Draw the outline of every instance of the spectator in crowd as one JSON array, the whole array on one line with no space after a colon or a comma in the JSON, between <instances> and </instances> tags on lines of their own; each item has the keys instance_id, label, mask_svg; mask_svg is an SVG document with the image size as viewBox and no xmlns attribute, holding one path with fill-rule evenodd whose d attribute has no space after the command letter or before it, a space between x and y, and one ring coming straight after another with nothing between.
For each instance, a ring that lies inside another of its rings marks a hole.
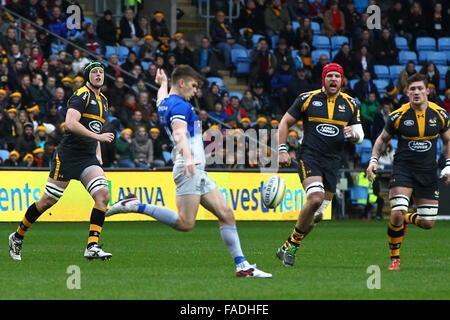
<instances>
[{"instance_id":1,"label":"spectator in crowd","mask_svg":"<svg viewBox=\"0 0 450 320\"><path fill-rule=\"evenodd\" d=\"M411 34L407 33L407 13L404 7L403 6L403 2L405 1L400 0L396 0L392 9L389 14L389 20L393 23L395 32L395 35L398 36L404 37L407 39L408 43L411 43L412 38Z\"/></svg>"},{"instance_id":2,"label":"spectator in crowd","mask_svg":"<svg viewBox=\"0 0 450 320\"><path fill-rule=\"evenodd\" d=\"M424 37L428 36L426 18L423 13L421 4L415 0L412 4L406 20L407 32L412 35L412 39L411 44L415 47L415 39L418 37Z\"/></svg>"},{"instance_id":3,"label":"spectator in crowd","mask_svg":"<svg viewBox=\"0 0 450 320\"><path fill-rule=\"evenodd\" d=\"M167 149L167 144L163 142L161 138L160 137L160 129L156 127L154 127L150 129L150 137L152 141L153 145L153 166L156 167L163 167L167 164L166 163L163 156L163 152L168 150Z\"/></svg>"},{"instance_id":4,"label":"spectator in crowd","mask_svg":"<svg viewBox=\"0 0 450 320\"><path fill-rule=\"evenodd\" d=\"M444 107L444 105L437 92L437 90L436 86L432 83L428 83L428 85L427 86L429 91L428 96L428 101L432 102L436 104L441 107Z\"/></svg>"},{"instance_id":5,"label":"spectator in crowd","mask_svg":"<svg viewBox=\"0 0 450 320\"><path fill-rule=\"evenodd\" d=\"M149 136L147 132L147 128L144 126L139 126L137 129L136 134L132 141L133 150L137 161L136 166L140 168L151 168L153 161L153 143Z\"/></svg>"},{"instance_id":6,"label":"spectator in crowd","mask_svg":"<svg viewBox=\"0 0 450 320\"><path fill-rule=\"evenodd\" d=\"M372 79L372 74L368 71L364 71L361 80L358 81L355 85L353 90L355 95L361 102L364 101L368 98L369 98L369 93L375 93L375 96L378 97L378 89L374 83Z\"/></svg>"},{"instance_id":7,"label":"spectator in crowd","mask_svg":"<svg viewBox=\"0 0 450 320\"><path fill-rule=\"evenodd\" d=\"M143 118L142 112L138 110L136 110L133 112L132 119L127 123L129 124L125 127L129 128L134 132L138 133L138 128L140 127L144 127L146 133L148 129L148 124Z\"/></svg>"},{"instance_id":8,"label":"spectator in crowd","mask_svg":"<svg viewBox=\"0 0 450 320\"><path fill-rule=\"evenodd\" d=\"M102 47L109 46L116 46L116 41L117 29L115 24L112 18L112 10L108 9L104 11L104 15L97 23L97 27L96 31L98 39Z\"/></svg>"},{"instance_id":9,"label":"spectator in crowd","mask_svg":"<svg viewBox=\"0 0 450 320\"><path fill-rule=\"evenodd\" d=\"M211 83L211 84L209 89L205 95L204 100L205 98L205 109L208 111L212 111L214 110L214 106L217 101L220 101L220 95L219 97L220 91L220 85L215 82Z\"/></svg>"},{"instance_id":10,"label":"spectator in crowd","mask_svg":"<svg viewBox=\"0 0 450 320\"><path fill-rule=\"evenodd\" d=\"M287 110L289 106L288 103L288 86L291 81L293 77L293 73L291 67L291 65L287 59L283 59L280 64L280 68L275 73L271 81L271 86L277 97L279 102L277 105L277 110L275 111L279 114L284 114Z\"/></svg>"},{"instance_id":11,"label":"spectator in crowd","mask_svg":"<svg viewBox=\"0 0 450 320\"><path fill-rule=\"evenodd\" d=\"M187 47L186 42L183 38L180 38L176 43L176 47L173 51L173 53L176 59L176 63L179 64L186 64L192 66L193 64L193 54L191 50Z\"/></svg>"},{"instance_id":12,"label":"spectator in crowd","mask_svg":"<svg viewBox=\"0 0 450 320\"><path fill-rule=\"evenodd\" d=\"M87 23L85 26L85 31L82 36L77 39L77 41L81 47L85 48L91 52L95 54L100 47L101 40L96 35L94 25L91 23Z\"/></svg>"},{"instance_id":13,"label":"spectator in crowd","mask_svg":"<svg viewBox=\"0 0 450 320\"><path fill-rule=\"evenodd\" d=\"M142 45L143 41L142 42L143 33L138 23L136 23L134 12L131 8L126 8L122 17L119 24L120 25L120 29L119 42L128 47L133 47L138 45Z\"/></svg>"},{"instance_id":14,"label":"spectator in crowd","mask_svg":"<svg viewBox=\"0 0 450 320\"><path fill-rule=\"evenodd\" d=\"M264 21L266 29L265 32L269 40L272 36L279 35L281 30L290 20L290 15L287 7L283 6L280 0L271 0L270 5L266 6L264 13Z\"/></svg>"},{"instance_id":15,"label":"spectator in crowd","mask_svg":"<svg viewBox=\"0 0 450 320\"><path fill-rule=\"evenodd\" d=\"M296 72L289 83L287 87L288 103L289 107L291 105L300 93L306 92L311 90L311 82L304 68L301 67L296 70Z\"/></svg>"},{"instance_id":16,"label":"spectator in crowd","mask_svg":"<svg viewBox=\"0 0 450 320\"><path fill-rule=\"evenodd\" d=\"M445 98L443 102L444 107L447 112L450 113L450 88L448 88L445 92Z\"/></svg>"},{"instance_id":17,"label":"spectator in crowd","mask_svg":"<svg viewBox=\"0 0 450 320\"><path fill-rule=\"evenodd\" d=\"M140 61L149 62L153 63L155 59L154 52L154 48L153 46L154 38L149 34L143 37L143 43L139 48L138 54L138 58Z\"/></svg>"},{"instance_id":18,"label":"spectator in crowd","mask_svg":"<svg viewBox=\"0 0 450 320\"><path fill-rule=\"evenodd\" d=\"M133 69L135 65L140 64L139 60L138 60L135 52L131 50L130 50L127 56L126 60L121 66L122 69L128 72L131 72Z\"/></svg>"},{"instance_id":19,"label":"spectator in crowd","mask_svg":"<svg viewBox=\"0 0 450 320\"><path fill-rule=\"evenodd\" d=\"M414 61L408 61L408 62L405 68L400 72L399 77L397 84L397 87L400 94L406 94L407 82L408 77L409 77L417 72L415 68L415 64Z\"/></svg>"},{"instance_id":20,"label":"spectator in crowd","mask_svg":"<svg viewBox=\"0 0 450 320\"><path fill-rule=\"evenodd\" d=\"M44 165L44 149L41 147L36 147L38 148L34 149L32 154L33 154L35 164L33 165L36 167L43 167Z\"/></svg>"},{"instance_id":21,"label":"spectator in crowd","mask_svg":"<svg viewBox=\"0 0 450 320\"><path fill-rule=\"evenodd\" d=\"M306 1L306 5L304 0L293 0L294 4L289 8L293 8L289 11L291 11L291 19L292 21L296 21L300 23L304 18L308 16L309 12L308 3L308 1Z\"/></svg>"},{"instance_id":22,"label":"spectator in crowd","mask_svg":"<svg viewBox=\"0 0 450 320\"><path fill-rule=\"evenodd\" d=\"M436 38L445 37L449 37L449 28L450 26L448 13L446 14L443 7L442 2L436 1L433 6L433 12L431 15L431 19L426 19L428 23L428 33L432 36Z\"/></svg>"},{"instance_id":23,"label":"spectator in crowd","mask_svg":"<svg viewBox=\"0 0 450 320\"><path fill-rule=\"evenodd\" d=\"M252 122L256 121L257 115L260 108L260 106L257 100L253 95L252 91L247 89L244 93L241 103L243 108L245 109L247 116L250 120Z\"/></svg>"},{"instance_id":24,"label":"spectator in crowd","mask_svg":"<svg viewBox=\"0 0 450 320\"><path fill-rule=\"evenodd\" d=\"M136 106L136 110L138 110L142 113L142 117L148 127L148 122L150 118L150 114L155 110L151 103L150 104L149 93L148 91L141 91L138 96L138 100Z\"/></svg>"},{"instance_id":25,"label":"spectator in crowd","mask_svg":"<svg viewBox=\"0 0 450 320\"><path fill-rule=\"evenodd\" d=\"M314 0L309 6L309 18L313 21L320 23L323 23L324 16L326 9L326 8L321 2L321 0Z\"/></svg>"},{"instance_id":26,"label":"spectator in crowd","mask_svg":"<svg viewBox=\"0 0 450 320\"><path fill-rule=\"evenodd\" d=\"M5 160L4 165L4 166L11 167L18 167L20 164L19 160L20 158L19 153L15 150L11 150L9 156L9 158Z\"/></svg>"},{"instance_id":27,"label":"spectator in crowd","mask_svg":"<svg viewBox=\"0 0 450 320\"><path fill-rule=\"evenodd\" d=\"M50 31L59 36L65 38L67 37L67 31L68 33L67 26L66 17L64 13L62 13L61 9L59 6L55 6L51 9L51 13L48 17L48 27Z\"/></svg>"},{"instance_id":28,"label":"spectator in crowd","mask_svg":"<svg viewBox=\"0 0 450 320\"><path fill-rule=\"evenodd\" d=\"M230 101L230 102L226 107L225 112L226 112L228 116L228 120L231 118L235 120L238 124L242 117L247 117L247 114L244 108L241 106L239 98L236 96L231 96Z\"/></svg>"},{"instance_id":29,"label":"spectator in crowd","mask_svg":"<svg viewBox=\"0 0 450 320\"><path fill-rule=\"evenodd\" d=\"M257 45L250 53L250 57L251 61L249 78L251 82L255 82L260 81L263 83L266 90L270 92L270 82L275 70L274 66L276 66L277 62L275 57L273 53L269 49L267 41L265 38L259 38Z\"/></svg>"},{"instance_id":30,"label":"spectator in crowd","mask_svg":"<svg viewBox=\"0 0 450 320\"><path fill-rule=\"evenodd\" d=\"M390 99L384 98L381 101L379 110L375 114L373 118L373 122L371 130L371 135L372 143L376 142L375 141L381 133L384 128L389 116L389 115L393 110L392 105L389 100Z\"/></svg>"},{"instance_id":31,"label":"spectator in crowd","mask_svg":"<svg viewBox=\"0 0 450 320\"><path fill-rule=\"evenodd\" d=\"M109 107L114 106L117 111L118 113L119 111L120 107L121 109L125 101L125 96L129 93L129 89L125 87L125 82L124 77L120 76L116 78L116 79L113 86L108 89L105 95L106 95L108 99Z\"/></svg>"},{"instance_id":32,"label":"spectator in crowd","mask_svg":"<svg viewBox=\"0 0 450 320\"><path fill-rule=\"evenodd\" d=\"M131 93L127 93L125 96L124 102L122 106L119 106L118 114L118 118L120 119L122 125L126 127L128 125L129 119L131 119L136 109L136 100L135 96Z\"/></svg>"},{"instance_id":33,"label":"spectator in crowd","mask_svg":"<svg viewBox=\"0 0 450 320\"><path fill-rule=\"evenodd\" d=\"M346 29L345 36L349 37L347 38L352 38L354 28L357 24L360 19L360 15L356 9L354 0L350 0L346 2L346 5L342 10L344 14Z\"/></svg>"},{"instance_id":34,"label":"spectator in crowd","mask_svg":"<svg viewBox=\"0 0 450 320\"><path fill-rule=\"evenodd\" d=\"M24 124L23 133L23 135L19 136L16 143L15 149L20 155L22 157L29 153L32 153L36 146L34 132L33 124L29 122Z\"/></svg>"},{"instance_id":35,"label":"spectator in crowd","mask_svg":"<svg viewBox=\"0 0 450 320\"><path fill-rule=\"evenodd\" d=\"M118 69L122 67L119 64L119 59L116 53L110 55L108 62L110 63L105 69L105 73L110 75L110 76L115 78L119 77L123 73ZM109 87L113 85L113 80L111 80L107 77L105 75L105 81L108 85Z\"/></svg>"},{"instance_id":36,"label":"spectator in crowd","mask_svg":"<svg viewBox=\"0 0 450 320\"><path fill-rule=\"evenodd\" d=\"M375 47L374 44L370 31L366 28L362 30L361 36L358 40L354 41L354 49L356 52L360 52L361 48L364 46L366 46L369 53L374 52Z\"/></svg>"},{"instance_id":37,"label":"spectator in crowd","mask_svg":"<svg viewBox=\"0 0 450 320\"><path fill-rule=\"evenodd\" d=\"M6 50L6 54L9 55L11 55L11 49L12 45L17 43L17 39L16 30L13 26L10 26L7 30L6 35L5 37L2 33L1 41L2 47Z\"/></svg>"},{"instance_id":38,"label":"spectator in crowd","mask_svg":"<svg viewBox=\"0 0 450 320\"><path fill-rule=\"evenodd\" d=\"M251 85L253 96L259 107L258 112L260 114L269 114L272 107L270 97L266 90L265 91L264 84L261 82L257 82Z\"/></svg>"},{"instance_id":39,"label":"spectator in crowd","mask_svg":"<svg viewBox=\"0 0 450 320\"><path fill-rule=\"evenodd\" d=\"M80 50L75 48L72 53L72 59L73 57L72 64L72 68L73 72L77 74L82 72L83 71L85 66L91 61L85 57L81 52Z\"/></svg>"},{"instance_id":40,"label":"spectator in crowd","mask_svg":"<svg viewBox=\"0 0 450 320\"><path fill-rule=\"evenodd\" d=\"M239 38L239 34L235 30L232 25L225 20L225 15L222 11L218 11L211 27L211 35L213 42L215 46L219 51L223 53L224 62L227 69L232 69L231 58L231 49L244 49L244 47L238 43Z\"/></svg>"},{"instance_id":41,"label":"spectator in crowd","mask_svg":"<svg viewBox=\"0 0 450 320\"><path fill-rule=\"evenodd\" d=\"M287 47L290 51L294 50L295 48L295 43L296 33L293 28L293 26L291 22L287 22L281 30L279 34L279 39L285 39Z\"/></svg>"},{"instance_id":42,"label":"spectator in crowd","mask_svg":"<svg viewBox=\"0 0 450 320\"><path fill-rule=\"evenodd\" d=\"M150 24L151 34L154 39L154 40L161 41L160 37L169 35L170 33L165 21L163 12L155 11L153 14L152 21L151 19Z\"/></svg>"},{"instance_id":43,"label":"spectator in crowd","mask_svg":"<svg viewBox=\"0 0 450 320\"><path fill-rule=\"evenodd\" d=\"M311 78L313 85L313 87L318 88L320 88L322 83L322 72L323 68L327 63L328 65L328 59L327 55L323 54L321 55L320 55L318 63L315 64L313 69Z\"/></svg>"},{"instance_id":44,"label":"spectator in crowd","mask_svg":"<svg viewBox=\"0 0 450 320\"><path fill-rule=\"evenodd\" d=\"M377 100L377 95L375 91L370 91L367 98L361 103L361 120L364 132L364 136L368 139L373 140L371 136L371 128L373 124L374 118L380 107L380 103Z\"/></svg>"},{"instance_id":45,"label":"spectator in crowd","mask_svg":"<svg viewBox=\"0 0 450 320\"><path fill-rule=\"evenodd\" d=\"M37 37L37 30L31 26L26 27L26 33L24 38L18 42L20 51L24 51L25 45L31 45L32 48L37 48L39 51L39 55L41 52L40 43Z\"/></svg>"},{"instance_id":46,"label":"spectator in crowd","mask_svg":"<svg viewBox=\"0 0 450 320\"><path fill-rule=\"evenodd\" d=\"M142 37L144 37L148 35L151 35L151 28L150 23L147 17L143 15L142 14L139 18L138 22L139 26L142 31Z\"/></svg>"},{"instance_id":47,"label":"spectator in crowd","mask_svg":"<svg viewBox=\"0 0 450 320\"><path fill-rule=\"evenodd\" d=\"M391 35L389 28L383 28L381 38L375 41L375 55L376 63L389 66L392 65L397 64L398 50L395 43L394 39Z\"/></svg>"},{"instance_id":48,"label":"spectator in crowd","mask_svg":"<svg viewBox=\"0 0 450 320\"><path fill-rule=\"evenodd\" d=\"M16 131L15 131L17 140L18 139L23 135L24 131L24 125L29 121L28 116L28 114L26 110L19 110L15 120L16 127Z\"/></svg>"},{"instance_id":49,"label":"spectator in crowd","mask_svg":"<svg viewBox=\"0 0 450 320\"><path fill-rule=\"evenodd\" d=\"M285 61L290 64L291 70L295 69L295 65L294 61L292 57L292 54L288 46L287 40L283 38L279 38L277 42L277 46L274 50L275 61L277 62L277 66L273 66L277 69L281 67L280 61Z\"/></svg>"},{"instance_id":50,"label":"spectator in crowd","mask_svg":"<svg viewBox=\"0 0 450 320\"><path fill-rule=\"evenodd\" d=\"M301 49L301 45L304 43L308 44L308 46L312 46L313 32L311 24L311 19L307 17L305 17L302 21L300 26L296 31L295 41L296 47L297 49Z\"/></svg>"},{"instance_id":51,"label":"spectator in crowd","mask_svg":"<svg viewBox=\"0 0 450 320\"><path fill-rule=\"evenodd\" d=\"M308 75L311 77L314 66L311 55L311 50L309 45L305 42L303 42L300 46L300 48L294 58L295 67L296 69L300 68L304 68Z\"/></svg>"},{"instance_id":52,"label":"spectator in crowd","mask_svg":"<svg viewBox=\"0 0 450 320\"><path fill-rule=\"evenodd\" d=\"M324 23L322 33L327 36L330 37L337 35L344 35L346 31L345 18L343 13L338 7L338 3L334 0L330 1L330 9L326 10L324 17Z\"/></svg>"},{"instance_id":53,"label":"spectator in crowd","mask_svg":"<svg viewBox=\"0 0 450 320\"><path fill-rule=\"evenodd\" d=\"M227 121L228 115L224 110L224 107L221 101L219 100L217 100L214 105L214 107L213 111L208 112L209 115L215 119L216 119L224 123ZM220 124L220 123L210 118L208 119L210 126L216 124Z\"/></svg>"},{"instance_id":54,"label":"spectator in crowd","mask_svg":"<svg viewBox=\"0 0 450 320\"><path fill-rule=\"evenodd\" d=\"M28 168L32 167L36 167L36 164L34 160L34 157L32 153L29 153L24 156L20 165L22 167L28 167Z\"/></svg>"},{"instance_id":55,"label":"spectator in crowd","mask_svg":"<svg viewBox=\"0 0 450 320\"><path fill-rule=\"evenodd\" d=\"M16 59L12 68L9 68L8 73L8 86L11 91L14 91L19 89L21 84L20 83L20 78L22 74L24 67L22 59Z\"/></svg>"},{"instance_id":56,"label":"spectator in crowd","mask_svg":"<svg viewBox=\"0 0 450 320\"><path fill-rule=\"evenodd\" d=\"M13 108L9 108L5 110L5 116L2 115L0 118L0 137L2 137L1 141L3 145L3 149L9 150L10 151L14 149L15 147L16 125L15 121L17 114L17 109Z\"/></svg>"},{"instance_id":57,"label":"spectator in crowd","mask_svg":"<svg viewBox=\"0 0 450 320\"><path fill-rule=\"evenodd\" d=\"M342 66L343 70L344 70L344 74L347 78L351 79L355 78L356 74L356 73L354 69L354 59L351 53L351 51L349 43L343 43L340 50L336 55L333 60L333 62L337 63Z\"/></svg>"},{"instance_id":58,"label":"spectator in crowd","mask_svg":"<svg viewBox=\"0 0 450 320\"><path fill-rule=\"evenodd\" d=\"M116 139L116 146L117 162L119 167L135 168L138 161L135 157L135 155L132 144L132 130L128 128L124 128L120 133L120 137Z\"/></svg>"},{"instance_id":59,"label":"spectator in crowd","mask_svg":"<svg viewBox=\"0 0 450 320\"><path fill-rule=\"evenodd\" d=\"M362 45L360 49L356 53L354 57L354 68L357 77L362 77L363 73L367 71L371 73L372 75L374 72L374 64L375 66L374 60L366 45Z\"/></svg>"},{"instance_id":60,"label":"spectator in crowd","mask_svg":"<svg viewBox=\"0 0 450 320\"><path fill-rule=\"evenodd\" d=\"M201 44L200 48L196 49L193 54L193 66L199 73L205 77L218 77L220 76L217 70L217 66L218 64L216 55L212 49L210 45L210 41L208 37L204 36L201 40Z\"/></svg>"},{"instance_id":61,"label":"spectator in crowd","mask_svg":"<svg viewBox=\"0 0 450 320\"><path fill-rule=\"evenodd\" d=\"M46 112L42 118L42 122L51 124L57 128L64 122L64 119L58 111L58 106L54 101L49 105L48 112Z\"/></svg>"},{"instance_id":62,"label":"spectator in crowd","mask_svg":"<svg viewBox=\"0 0 450 320\"><path fill-rule=\"evenodd\" d=\"M50 167L52 162L55 150L56 144L52 141L50 140L45 143L43 157L43 164L42 162L43 167Z\"/></svg>"},{"instance_id":63,"label":"spectator in crowd","mask_svg":"<svg viewBox=\"0 0 450 320\"><path fill-rule=\"evenodd\" d=\"M36 128L35 133L35 143L38 148L44 148L45 144L46 143L48 139L47 130L46 126L42 125L40 125Z\"/></svg>"},{"instance_id":64,"label":"spectator in crowd","mask_svg":"<svg viewBox=\"0 0 450 320\"><path fill-rule=\"evenodd\" d=\"M421 74L425 75L427 82L433 84L437 91L439 89L440 79L440 75L439 71L436 66L433 62L429 61L423 65L420 71Z\"/></svg>"}]
</instances>

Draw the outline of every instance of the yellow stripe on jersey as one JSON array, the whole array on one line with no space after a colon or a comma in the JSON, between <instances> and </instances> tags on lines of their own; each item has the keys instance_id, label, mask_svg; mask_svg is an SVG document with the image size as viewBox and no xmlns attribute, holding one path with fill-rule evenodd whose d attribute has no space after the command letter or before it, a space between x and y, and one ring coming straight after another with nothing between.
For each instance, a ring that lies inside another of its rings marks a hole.
<instances>
[{"instance_id":1,"label":"yellow stripe on jersey","mask_svg":"<svg viewBox=\"0 0 450 320\"><path fill-rule=\"evenodd\" d=\"M301 112L303 112L308 108L311 101L312 97L322 92L321 89L319 89L317 90L312 91L305 93L304 93L301 95L307 94L309 93L310 95L303 105L301 109Z\"/></svg>"},{"instance_id":2,"label":"yellow stripe on jersey","mask_svg":"<svg viewBox=\"0 0 450 320\"><path fill-rule=\"evenodd\" d=\"M58 153L56 153L56 165L55 172L53 178L55 180L57 180L60 168L60 163L61 165L59 158Z\"/></svg>"},{"instance_id":3,"label":"yellow stripe on jersey","mask_svg":"<svg viewBox=\"0 0 450 320\"><path fill-rule=\"evenodd\" d=\"M419 137L424 137L426 124L425 117L426 110L421 111L415 110L416 117L418 128L419 133Z\"/></svg>"},{"instance_id":4,"label":"yellow stripe on jersey","mask_svg":"<svg viewBox=\"0 0 450 320\"><path fill-rule=\"evenodd\" d=\"M328 119L331 120L332 120L334 116L334 112L335 108L336 97L330 97L332 98L327 98L327 103L328 115Z\"/></svg>"},{"instance_id":5,"label":"yellow stripe on jersey","mask_svg":"<svg viewBox=\"0 0 450 320\"><path fill-rule=\"evenodd\" d=\"M82 116L88 118L94 119L99 121L103 123L106 121L100 116L90 114L86 113L83 113ZM102 108L101 105L100 107Z\"/></svg>"},{"instance_id":6,"label":"yellow stripe on jersey","mask_svg":"<svg viewBox=\"0 0 450 320\"><path fill-rule=\"evenodd\" d=\"M437 134L433 136L425 136L413 137L409 137L401 135L401 138L407 140L429 140L437 138L440 135L438 134Z\"/></svg>"},{"instance_id":7,"label":"yellow stripe on jersey","mask_svg":"<svg viewBox=\"0 0 450 320\"><path fill-rule=\"evenodd\" d=\"M401 107L393 112L391 112L389 116L391 116L397 113L401 113L401 115L395 120L394 127L397 131L398 130L401 119L406 112L410 109L410 103L408 103L401 106Z\"/></svg>"},{"instance_id":8,"label":"yellow stripe on jersey","mask_svg":"<svg viewBox=\"0 0 450 320\"><path fill-rule=\"evenodd\" d=\"M351 103L350 99L352 99L352 97L345 93L342 92L340 93L341 95L347 102L351 108L352 109L352 113L354 113L355 112L353 103Z\"/></svg>"},{"instance_id":9,"label":"yellow stripe on jersey","mask_svg":"<svg viewBox=\"0 0 450 320\"><path fill-rule=\"evenodd\" d=\"M331 119L316 117L308 117L308 121L315 122L320 122L324 123L340 125L345 126L349 123L348 122Z\"/></svg>"}]
</instances>

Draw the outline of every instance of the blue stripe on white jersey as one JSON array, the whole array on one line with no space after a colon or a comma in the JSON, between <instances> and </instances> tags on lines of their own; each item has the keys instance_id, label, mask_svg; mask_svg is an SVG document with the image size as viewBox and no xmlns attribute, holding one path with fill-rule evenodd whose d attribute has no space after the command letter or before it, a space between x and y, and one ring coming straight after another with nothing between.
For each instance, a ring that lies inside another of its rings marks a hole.
<instances>
[{"instance_id":1,"label":"blue stripe on white jersey","mask_svg":"<svg viewBox=\"0 0 450 320\"><path fill-rule=\"evenodd\" d=\"M204 167L205 163L205 159L201 127L201 123L191 104L178 95L171 95L157 102L157 109L160 123L166 131L171 140L175 144L173 137L172 126L171 127L173 121L181 121L187 124L187 130L189 135L189 139L191 152L195 160L197 160L201 162L200 166ZM184 163L184 159L177 151L173 160L175 164L180 164Z\"/></svg>"}]
</instances>

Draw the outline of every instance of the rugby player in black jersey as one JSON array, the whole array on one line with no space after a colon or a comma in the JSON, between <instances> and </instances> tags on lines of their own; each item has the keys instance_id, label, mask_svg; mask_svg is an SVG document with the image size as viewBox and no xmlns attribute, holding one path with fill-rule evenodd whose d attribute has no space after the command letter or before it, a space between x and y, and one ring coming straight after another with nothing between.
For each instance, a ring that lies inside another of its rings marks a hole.
<instances>
[{"instance_id":1,"label":"rugby player in black jersey","mask_svg":"<svg viewBox=\"0 0 450 320\"><path fill-rule=\"evenodd\" d=\"M71 179L75 179L81 181L96 203L91 212L88 244L83 255L89 259L109 259L112 255L106 252L97 244L104 222L105 214L110 197L108 185L104 172L101 166L101 155L100 142L112 142L114 138L114 133L102 133L102 127L108 111L107 100L100 90L104 81L104 66L98 62L91 62L84 69L86 84L75 92L68 101L68 108L65 121L67 130L54 156L49 176L43 193L39 200L32 204L27 210L23 219L16 231L9 236L10 257L14 260L21 260L22 242L27 231L31 226L44 212L55 204L62 196Z\"/></svg>"},{"instance_id":2,"label":"rugby player in black jersey","mask_svg":"<svg viewBox=\"0 0 450 320\"><path fill-rule=\"evenodd\" d=\"M391 210L390 222L388 228L388 238L391 260L388 270L400 270L400 247L405 236L408 224L414 224L424 229L430 229L434 226L438 210L439 192L438 188L437 143L440 135L443 141L446 165L439 176L445 179L446 184L450 184L450 139L449 118L446 110L429 101L426 77L417 73L407 79L407 94L410 101L391 113L382 132L374 144L371 158L366 172L368 179L373 180L373 172L377 170L379 157L387 147L391 138L398 137L398 146L394 156L393 171L390 182L389 191ZM417 212L408 213L409 204L412 196L417 207Z\"/></svg>"},{"instance_id":3,"label":"rugby player in black jersey","mask_svg":"<svg viewBox=\"0 0 450 320\"><path fill-rule=\"evenodd\" d=\"M350 96L340 91L344 76L342 67L335 63L330 63L323 68L321 89L303 93L299 95L283 117L279 126L279 148L278 161L280 166L289 166L291 161L285 144L289 128L299 120L303 120L304 128L304 135L299 160L299 176L306 194L307 200L300 212L294 230L282 247L278 248L276 255L281 260L285 266L293 266L297 249L304 238L312 229L315 223L319 222L322 218L326 208L334 196L344 141L348 137L352 143L362 143L364 136L360 120L360 111L358 103Z\"/></svg>"}]
</instances>

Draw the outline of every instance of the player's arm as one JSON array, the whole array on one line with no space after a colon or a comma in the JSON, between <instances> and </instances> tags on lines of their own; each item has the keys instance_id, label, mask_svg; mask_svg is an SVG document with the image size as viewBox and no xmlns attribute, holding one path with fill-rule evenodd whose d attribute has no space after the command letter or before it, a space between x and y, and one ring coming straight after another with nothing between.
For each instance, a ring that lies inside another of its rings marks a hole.
<instances>
[{"instance_id":1,"label":"player's arm","mask_svg":"<svg viewBox=\"0 0 450 320\"><path fill-rule=\"evenodd\" d=\"M185 163L185 167L182 173L189 177L195 175L195 165L201 162L196 162L192 155L190 148L188 137L187 125L184 121L174 120L171 125L172 129L173 137L177 149L183 157Z\"/></svg>"},{"instance_id":2,"label":"player's arm","mask_svg":"<svg viewBox=\"0 0 450 320\"><path fill-rule=\"evenodd\" d=\"M392 135L387 132L385 128L383 130L376 140L373 147L371 160L370 158L368 167L366 171L366 175L370 182L374 180L373 176L373 172L377 170L378 168L378 160L382 154L389 144L391 139L392 139Z\"/></svg>"},{"instance_id":3,"label":"player's arm","mask_svg":"<svg viewBox=\"0 0 450 320\"><path fill-rule=\"evenodd\" d=\"M112 142L114 138L114 133L107 133L97 134L89 130L83 126L80 122L81 114L77 109L73 108L69 108L66 115L66 129L74 134L96 140L100 142Z\"/></svg>"},{"instance_id":4,"label":"player's arm","mask_svg":"<svg viewBox=\"0 0 450 320\"><path fill-rule=\"evenodd\" d=\"M443 151L445 159L446 159L445 166L441 172L440 178L442 178L446 175L446 179L445 183L448 185L450 182L450 130L446 130L445 132L441 134L441 136L443 143Z\"/></svg>"},{"instance_id":5,"label":"player's arm","mask_svg":"<svg viewBox=\"0 0 450 320\"><path fill-rule=\"evenodd\" d=\"M354 111L353 116L350 122L350 125L344 127L344 136L349 139L352 143L356 144L360 144L363 142L364 136L364 131L361 124L360 115L360 109L359 105L355 102L353 103Z\"/></svg>"},{"instance_id":6,"label":"player's arm","mask_svg":"<svg viewBox=\"0 0 450 320\"><path fill-rule=\"evenodd\" d=\"M96 151L96 156L101 166L102 165L103 165L101 150L101 146L99 141L98 140Z\"/></svg>"},{"instance_id":7,"label":"player's arm","mask_svg":"<svg viewBox=\"0 0 450 320\"><path fill-rule=\"evenodd\" d=\"M160 87L158 90L157 97L157 99L158 101L166 98L168 94L168 80L166 75L163 69L161 69L161 68L157 70L157 73L155 79L155 83L161 86Z\"/></svg>"}]
</instances>

